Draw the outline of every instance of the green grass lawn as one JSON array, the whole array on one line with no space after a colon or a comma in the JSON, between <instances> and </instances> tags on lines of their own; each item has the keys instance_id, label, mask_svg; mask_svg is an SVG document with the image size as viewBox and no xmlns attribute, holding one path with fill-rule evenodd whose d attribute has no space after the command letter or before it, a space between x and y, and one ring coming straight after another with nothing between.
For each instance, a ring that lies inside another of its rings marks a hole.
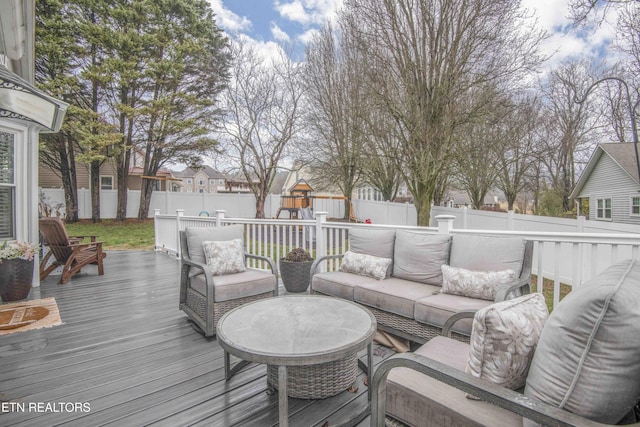
<instances>
[{"instance_id":1,"label":"green grass lawn","mask_svg":"<svg viewBox=\"0 0 640 427\"><path fill-rule=\"evenodd\" d=\"M77 223L66 224L67 231L70 236L86 236L93 235L97 236L97 240L104 242L103 247L106 250L153 250L154 244L154 219L142 220L129 219L123 222L117 222L113 220L104 220L99 223L93 223L89 220L82 220Z\"/></svg>"}]
</instances>

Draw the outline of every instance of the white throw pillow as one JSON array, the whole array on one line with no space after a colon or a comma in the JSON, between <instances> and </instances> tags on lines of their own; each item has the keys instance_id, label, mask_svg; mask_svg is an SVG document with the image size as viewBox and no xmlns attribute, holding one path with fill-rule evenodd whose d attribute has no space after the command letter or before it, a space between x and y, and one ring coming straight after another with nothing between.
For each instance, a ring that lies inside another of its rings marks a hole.
<instances>
[{"instance_id":1,"label":"white throw pillow","mask_svg":"<svg viewBox=\"0 0 640 427\"><path fill-rule=\"evenodd\" d=\"M497 290L500 286L511 283L515 278L515 272L510 269L499 271L473 271L460 268L452 267L448 265L442 265L441 268L443 276L442 293L458 295L474 298L494 301L496 296Z\"/></svg>"},{"instance_id":2,"label":"white throw pillow","mask_svg":"<svg viewBox=\"0 0 640 427\"><path fill-rule=\"evenodd\" d=\"M243 244L241 239L235 239L226 241L203 241L203 248L207 263L211 267L211 271L214 276L228 274L238 273L246 270L244 259L244 251Z\"/></svg>"},{"instance_id":3,"label":"white throw pillow","mask_svg":"<svg viewBox=\"0 0 640 427\"><path fill-rule=\"evenodd\" d=\"M517 389L525 385L530 364L541 333L549 314L543 295L538 293L533 293L517 298L496 303L481 309L475 314L470 341L469 359L467 364L466 371L475 377L482 378L504 387L512 389Z\"/></svg>"},{"instance_id":4,"label":"white throw pillow","mask_svg":"<svg viewBox=\"0 0 640 427\"><path fill-rule=\"evenodd\" d=\"M392 262L391 258L384 258L347 251L345 253L340 267L340 271L366 276L372 277L378 280L383 280L386 276L387 270Z\"/></svg>"}]
</instances>

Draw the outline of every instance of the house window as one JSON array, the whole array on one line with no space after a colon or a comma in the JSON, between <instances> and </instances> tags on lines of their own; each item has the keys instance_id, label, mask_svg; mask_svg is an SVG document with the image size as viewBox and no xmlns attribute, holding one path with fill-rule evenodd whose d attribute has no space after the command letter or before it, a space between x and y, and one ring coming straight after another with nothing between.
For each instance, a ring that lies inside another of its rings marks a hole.
<instances>
[{"instance_id":1,"label":"house window","mask_svg":"<svg viewBox=\"0 0 640 427\"><path fill-rule=\"evenodd\" d=\"M214 179L210 179L209 182L210 185L215 185L215 181Z\"/></svg>"},{"instance_id":2,"label":"house window","mask_svg":"<svg viewBox=\"0 0 640 427\"><path fill-rule=\"evenodd\" d=\"M102 176L101 174L100 179L100 189L103 190L113 190L113 176Z\"/></svg>"},{"instance_id":3,"label":"house window","mask_svg":"<svg viewBox=\"0 0 640 427\"><path fill-rule=\"evenodd\" d=\"M192 184L192 179L191 178L187 178L187 184Z\"/></svg>"},{"instance_id":4,"label":"house window","mask_svg":"<svg viewBox=\"0 0 640 427\"><path fill-rule=\"evenodd\" d=\"M0 240L15 239L14 207L15 203L14 157L14 136L13 134L0 131Z\"/></svg>"},{"instance_id":5,"label":"house window","mask_svg":"<svg viewBox=\"0 0 640 427\"><path fill-rule=\"evenodd\" d=\"M204 179L200 179L199 181L199 185L202 185L200 186L204 185Z\"/></svg>"},{"instance_id":6,"label":"house window","mask_svg":"<svg viewBox=\"0 0 640 427\"><path fill-rule=\"evenodd\" d=\"M612 216L611 199L607 198L605 199L597 199L596 219L605 220L611 220Z\"/></svg>"},{"instance_id":7,"label":"house window","mask_svg":"<svg viewBox=\"0 0 640 427\"><path fill-rule=\"evenodd\" d=\"M631 200L631 215L640 215L640 197L632 197Z\"/></svg>"},{"instance_id":8,"label":"house window","mask_svg":"<svg viewBox=\"0 0 640 427\"><path fill-rule=\"evenodd\" d=\"M219 180L218 184L220 185L224 185L224 179L219 179Z\"/></svg>"}]
</instances>

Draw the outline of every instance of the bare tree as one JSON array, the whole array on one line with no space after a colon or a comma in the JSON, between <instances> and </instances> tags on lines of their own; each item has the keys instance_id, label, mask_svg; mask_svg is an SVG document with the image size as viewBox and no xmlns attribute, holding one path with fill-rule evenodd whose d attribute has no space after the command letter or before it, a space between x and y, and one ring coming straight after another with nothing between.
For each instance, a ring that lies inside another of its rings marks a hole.
<instances>
[{"instance_id":1,"label":"bare tree","mask_svg":"<svg viewBox=\"0 0 640 427\"><path fill-rule=\"evenodd\" d=\"M366 76L374 83L376 94L399 128L398 155L402 160L403 179L414 197L419 225L427 225L436 188L456 149L454 130L467 119L469 113L460 108L470 89L490 82L497 86L508 85L539 63L538 44L543 35L526 21L518 2L486 0L346 0L345 5L345 17L358 36L359 45L369 71Z\"/></svg>"},{"instance_id":2,"label":"bare tree","mask_svg":"<svg viewBox=\"0 0 640 427\"><path fill-rule=\"evenodd\" d=\"M358 53L351 44L348 26L334 30L333 25L329 24L314 37L306 51L306 60L307 64L305 78L309 104L309 120L313 137L313 149L307 150L314 173L325 186L336 185L346 196L344 214L345 219L350 218L351 196L356 186L362 178L363 160L363 150L365 139L362 118L364 111L364 86Z\"/></svg>"},{"instance_id":3,"label":"bare tree","mask_svg":"<svg viewBox=\"0 0 640 427\"><path fill-rule=\"evenodd\" d=\"M593 147L594 142L593 138L595 130L601 125L598 110L594 105L597 99L591 98L582 103L576 103L575 100L580 98L585 91L589 82L594 80L594 73L588 63L584 61L578 61L565 64L553 71L547 83L542 89L546 99L543 135L541 141L547 145L540 159L546 168L551 180L551 187L562 199L562 208L565 212L571 209L569 196L576 182L576 167L578 161L585 162Z\"/></svg>"},{"instance_id":4,"label":"bare tree","mask_svg":"<svg viewBox=\"0 0 640 427\"><path fill-rule=\"evenodd\" d=\"M301 128L301 103L302 89L300 81L301 65L295 62L280 48L278 59L265 59L252 47L241 40L231 44L231 55L230 82L223 94L223 100L226 116L222 126L221 143L226 154L226 158L235 170L240 171L247 181L256 199L256 218L265 218L264 204L276 174L278 165L288 145L296 136Z\"/></svg>"},{"instance_id":5,"label":"bare tree","mask_svg":"<svg viewBox=\"0 0 640 427\"><path fill-rule=\"evenodd\" d=\"M515 100L513 107L508 110L501 123L504 134L504 144L501 150L496 151L496 157L500 171L497 177L497 187L503 191L507 201L509 210L513 210L516 201L521 193L527 189L528 185L527 176L530 172L531 166L536 160L536 140L540 123L540 115L541 103L539 98L532 96ZM526 200L522 209L526 211Z\"/></svg>"}]
</instances>

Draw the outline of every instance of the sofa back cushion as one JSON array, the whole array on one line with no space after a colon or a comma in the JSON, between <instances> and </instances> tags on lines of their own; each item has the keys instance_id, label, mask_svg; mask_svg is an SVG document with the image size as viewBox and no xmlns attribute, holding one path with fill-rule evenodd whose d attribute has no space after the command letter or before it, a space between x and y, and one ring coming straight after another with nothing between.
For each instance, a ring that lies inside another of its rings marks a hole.
<instances>
[{"instance_id":1,"label":"sofa back cushion","mask_svg":"<svg viewBox=\"0 0 640 427\"><path fill-rule=\"evenodd\" d=\"M633 408L640 394L640 304L640 260L628 260L612 266L583 285L576 288L559 303L550 316L543 330L530 368L525 395L602 423L615 424Z\"/></svg>"},{"instance_id":2,"label":"sofa back cushion","mask_svg":"<svg viewBox=\"0 0 640 427\"><path fill-rule=\"evenodd\" d=\"M370 255L381 258L389 258L393 260L394 252L394 246L396 230L386 230L363 228L353 228L349 230L349 250L354 253ZM393 263L391 263L384 277L389 277L393 269Z\"/></svg>"},{"instance_id":3,"label":"sofa back cushion","mask_svg":"<svg viewBox=\"0 0 640 427\"><path fill-rule=\"evenodd\" d=\"M203 246L203 241L227 241L235 239L244 239L244 227L240 224L234 225L213 228L201 227L186 227L185 230L189 257L194 261L206 264L206 259ZM193 277L198 274L202 274L202 270L197 268L190 268L189 277Z\"/></svg>"},{"instance_id":4,"label":"sofa back cushion","mask_svg":"<svg viewBox=\"0 0 640 427\"><path fill-rule=\"evenodd\" d=\"M520 277L524 257L526 241L520 237L507 237L476 235L462 235L454 234L452 238L450 260L448 265L475 271L501 271L509 269L515 271L515 277Z\"/></svg>"},{"instance_id":5,"label":"sofa back cushion","mask_svg":"<svg viewBox=\"0 0 640 427\"><path fill-rule=\"evenodd\" d=\"M448 263L451 236L439 234L430 234L401 230L396 231L394 250L393 276L399 278L427 284L440 286L442 283L442 275L441 266Z\"/></svg>"}]
</instances>

